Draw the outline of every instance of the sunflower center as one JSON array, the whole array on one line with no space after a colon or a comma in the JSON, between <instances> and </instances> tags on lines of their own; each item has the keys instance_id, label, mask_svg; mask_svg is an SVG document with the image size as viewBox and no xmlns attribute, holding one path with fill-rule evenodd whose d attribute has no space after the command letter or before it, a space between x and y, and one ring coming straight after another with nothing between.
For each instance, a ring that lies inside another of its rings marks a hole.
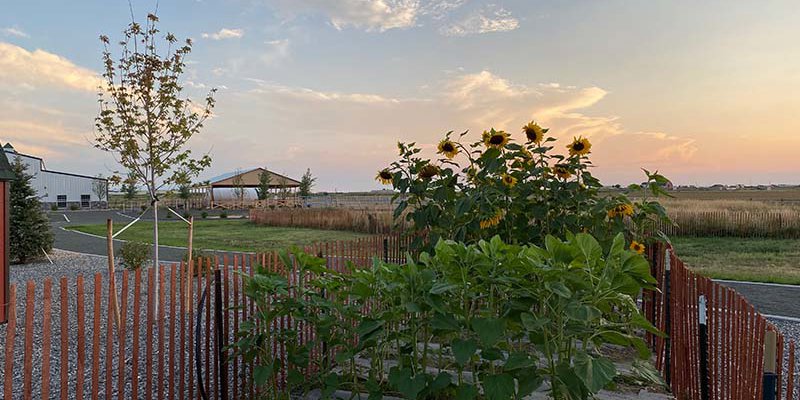
<instances>
[{"instance_id":1,"label":"sunflower center","mask_svg":"<svg viewBox=\"0 0 800 400\"><path fill-rule=\"evenodd\" d=\"M504 139L505 138L501 135L494 135L490 138L489 142L494 145L498 145L503 143Z\"/></svg>"},{"instance_id":2,"label":"sunflower center","mask_svg":"<svg viewBox=\"0 0 800 400\"><path fill-rule=\"evenodd\" d=\"M443 151L448 152L452 152L454 149L453 145L450 143L445 143L442 147Z\"/></svg>"},{"instance_id":3,"label":"sunflower center","mask_svg":"<svg viewBox=\"0 0 800 400\"><path fill-rule=\"evenodd\" d=\"M392 176L389 172L385 172L385 171L380 173L381 178L386 179L391 179L392 177Z\"/></svg>"},{"instance_id":4,"label":"sunflower center","mask_svg":"<svg viewBox=\"0 0 800 400\"><path fill-rule=\"evenodd\" d=\"M584 149L585 147L585 145L581 142L577 142L573 144L573 149L577 151L580 151Z\"/></svg>"}]
</instances>

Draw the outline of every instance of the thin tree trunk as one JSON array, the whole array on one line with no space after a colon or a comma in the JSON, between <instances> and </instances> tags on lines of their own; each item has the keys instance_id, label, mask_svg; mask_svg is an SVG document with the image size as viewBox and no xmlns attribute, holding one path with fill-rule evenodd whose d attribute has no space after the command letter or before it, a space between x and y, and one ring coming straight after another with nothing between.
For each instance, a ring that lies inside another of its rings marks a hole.
<instances>
[{"instance_id":1,"label":"thin tree trunk","mask_svg":"<svg viewBox=\"0 0 800 400\"><path fill-rule=\"evenodd\" d=\"M159 246L158 223L158 207L159 201L155 198L153 204L154 230L153 232L154 238L153 265L155 270L154 276L158 279L160 271L159 254ZM154 296L155 298L153 303L154 305L154 315L158 316L159 302L159 286L160 285L156 284L154 290L155 291Z\"/></svg>"}]
</instances>

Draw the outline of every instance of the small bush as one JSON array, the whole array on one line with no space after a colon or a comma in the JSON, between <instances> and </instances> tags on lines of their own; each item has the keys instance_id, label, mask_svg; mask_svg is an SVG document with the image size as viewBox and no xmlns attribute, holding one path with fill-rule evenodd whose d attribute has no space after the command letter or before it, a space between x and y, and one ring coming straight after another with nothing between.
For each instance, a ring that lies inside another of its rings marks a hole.
<instances>
[{"instance_id":1,"label":"small bush","mask_svg":"<svg viewBox=\"0 0 800 400\"><path fill-rule=\"evenodd\" d=\"M201 218L204 219L206 219L208 217L208 213L205 211L204 210L201 214Z\"/></svg>"},{"instance_id":2,"label":"small bush","mask_svg":"<svg viewBox=\"0 0 800 400\"><path fill-rule=\"evenodd\" d=\"M151 253L152 245L142 242L129 241L123 244L119 251L119 257L121 258L123 267L130 270L135 270L147 265L151 257Z\"/></svg>"},{"instance_id":3,"label":"small bush","mask_svg":"<svg viewBox=\"0 0 800 400\"><path fill-rule=\"evenodd\" d=\"M193 267L193 276L204 276L214 270L212 263L207 261L207 260L212 258L212 255L201 250L193 249L192 254L195 261L195 265ZM188 269L188 251L183 254L182 259L186 268ZM198 262L196 261L202 258L202 262Z\"/></svg>"},{"instance_id":4,"label":"small bush","mask_svg":"<svg viewBox=\"0 0 800 400\"><path fill-rule=\"evenodd\" d=\"M70 210L75 211L80 209L80 206L77 204L74 203L69 206L69 208Z\"/></svg>"},{"instance_id":5,"label":"small bush","mask_svg":"<svg viewBox=\"0 0 800 400\"><path fill-rule=\"evenodd\" d=\"M140 207L141 211L145 211L147 208L147 206L145 205L141 205Z\"/></svg>"},{"instance_id":6,"label":"small bush","mask_svg":"<svg viewBox=\"0 0 800 400\"><path fill-rule=\"evenodd\" d=\"M171 219L172 218L172 214L168 212L167 214L166 212L166 217L167 219Z\"/></svg>"},{"instance_id":7,"label":"small bush","mask_svg":"<svg viewBox=\"0 0 800 400\"><path fill-rule=\"evenodd\" d=\"M58 209L58 208L57 204L51 204L50 209L52 211L57 211Z\"/></svg>"},{"instance_id":8,"label":"small bush","mask_svg":"<svg viewBox=\"0 0 800 400\"><path fill-rule=\"evenodd\" d=\"M228 216L227 212L223 211L224 212L220 213L219 217L224 219L228 217Z\"/></svg>"}]
</instances>

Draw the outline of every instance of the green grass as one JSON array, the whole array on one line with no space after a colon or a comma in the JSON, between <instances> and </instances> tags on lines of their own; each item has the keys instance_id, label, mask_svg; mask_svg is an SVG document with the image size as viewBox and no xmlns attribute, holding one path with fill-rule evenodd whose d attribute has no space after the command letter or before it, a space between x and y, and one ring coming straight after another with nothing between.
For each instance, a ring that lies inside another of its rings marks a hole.
<instances>
[{"instance_id":1,"label":"green grass","mask_svg":"<svg viewBox=\"0 0 800 400\"><path fill-rule=\"evenodd\" d=\"M350 232L296 228L273 227L259 226L244 220L220 220L208 221L195 221L194 236L194 248L201 250L216 250L262 252L284 249L295 245L300 246L309 245L313 243L340 240L350 240L369 235ZM161 245L186 247L188 238L188 227L183 221L159 221L159 241ZM138 241L152 243L152 234L153 226L152 222L140 221L118 236L117 239ZM105 223L95 225L79 225L66 227L70 229L96 235L105 236L106 232Z\"/></svg>"},{"instance_id":2,"label":"green grass","mask_svg":"<svg viewBox=\"0 0 800 400\"><path fill-rule=\"evenodd\" d=\"M800 239L780 239L744 238L678 237L672 239L676 253L691 269L709 277L720 279L739 280L791 284L800 284Z\"/></svg>"}]
</instances>

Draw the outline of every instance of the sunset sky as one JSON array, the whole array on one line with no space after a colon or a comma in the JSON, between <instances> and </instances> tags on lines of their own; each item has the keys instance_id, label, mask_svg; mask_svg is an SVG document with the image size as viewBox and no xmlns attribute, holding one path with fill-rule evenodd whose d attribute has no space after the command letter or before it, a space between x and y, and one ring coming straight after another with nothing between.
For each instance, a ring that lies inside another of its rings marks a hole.
<instances>
[{"instance_id":1,"label":"sunset sky","mask_svg":"<svg viewBox=\"0 0 800 400\"><path fill-rule=\"evenodd\" d=\"M755 183L800 183L800 1L620 1L335 0L162 0L158 10L162 30L196 41L185 76L186 92L199 101L211 87L219 88L215 115L191 146L197 152L210 152L214 162L202 179L240 168L262 166L297 178L309 167L318 178L317 190L378 190L375 172L396 158L396 141L415 141L432 151L445 132L469 130L476 139L484 128L505 129L521 140L520 128L532 119L551 129L561 151L571 137L581 135L591 138L595 173L607 184L641 181L640 167L659 170L678 184ZM117 169L111 157L91 146L101 62L101 33L118 40L132 16L127 2L102 0L61 1L4 2L0 16L0 142L12 142L19 151L44 157L50 169L95 175ZM133 1L133 14L140 21L155 8L155 1Z\"/></svg>"}]
</instances>

